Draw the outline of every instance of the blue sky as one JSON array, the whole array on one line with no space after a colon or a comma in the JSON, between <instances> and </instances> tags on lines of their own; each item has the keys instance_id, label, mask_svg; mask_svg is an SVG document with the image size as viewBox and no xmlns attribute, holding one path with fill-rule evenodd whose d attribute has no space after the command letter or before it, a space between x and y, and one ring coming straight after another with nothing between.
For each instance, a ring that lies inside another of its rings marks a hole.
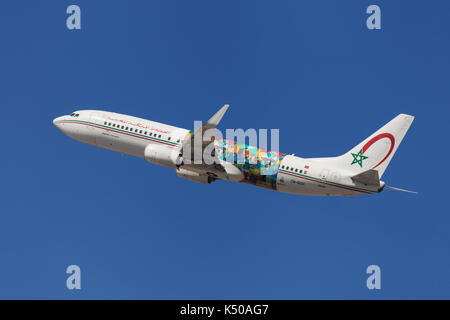
<instances>
[{"instance_id":1,"label":"blue sky","mask_svg":"<svg viewBox=\"0 0 450 320\"><path fill-rule=\"evenodd\" d=\"M5 1L0 14L0 91L2 154L0 160L2 171L0 229L0 298L117 299L383 299L449 298L450 242L447 200L448 172L446 168L450 95L449 1L383 1L52 1ZM119 112L191 129L194 120L206 120L225 102L231 106L220 128L280 128L280 151L306 157L342 155L400 112L415 115L416 119L384 175L387 184L419 191L419 196L386 190L378 195L344 198L295 196L223 181L206 186L178 178L172 170L149 164L144 160L85 145L68 138L53 126L52 119L77 109L101 109ZM81 6L82 30L70 32L66 27L66 7L72 3ZM381 266L382 290L370 292L366 287L366 267L372 264ZM366 9L371 4L379 4L382 14L382 30L371 31L366 28ZM82 290L69 291L66 287L66 266L73 264L81 266Z\"/></svg>"}]
</instances>

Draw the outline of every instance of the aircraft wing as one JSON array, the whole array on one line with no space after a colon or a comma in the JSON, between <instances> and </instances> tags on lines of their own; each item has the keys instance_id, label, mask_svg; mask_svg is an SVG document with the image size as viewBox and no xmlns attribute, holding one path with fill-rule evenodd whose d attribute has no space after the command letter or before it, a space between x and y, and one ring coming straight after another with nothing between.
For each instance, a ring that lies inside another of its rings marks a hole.
<instances>
[{"instance_id":1,"label":"aircraft wing","mask_svg":"<svg viewBox=\"0 0 450 320\"><path fill-rule=\"evenodd\" d=\"M220 179L236 181L241 181L244 177L241 171L231 163L225 161L216 157L214 145L215 135L215 130L230 105L227 104L220 109L205 123L195 129L193 133L186 137L182 144L181 155L183 160L181 165L184 169L196 172L201 175L206 174L214 179ZM209 159L204 158L210 155Z\"/></svg>"}]
</instances>

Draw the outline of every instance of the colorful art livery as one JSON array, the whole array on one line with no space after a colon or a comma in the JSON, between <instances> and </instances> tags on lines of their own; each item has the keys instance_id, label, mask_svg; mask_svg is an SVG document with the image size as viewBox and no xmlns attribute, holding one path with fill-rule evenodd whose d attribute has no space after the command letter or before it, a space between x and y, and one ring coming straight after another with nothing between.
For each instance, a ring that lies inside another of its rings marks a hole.
<instances>
[{"instance_id":1,"label":"colorful art livery","mask_svg":"<svg viewBox=\"0 0 450 320\"><path fill-rule=\"evenodd\" d=\"M214 143L216 155L219 159L232 163L244 174L244 182L266 188L276 190L276 183L279 166L281 161L284 157L284 154L255 147L244 144L240 144L224 139L216 139Z\"/></svg>"}]
</instances>

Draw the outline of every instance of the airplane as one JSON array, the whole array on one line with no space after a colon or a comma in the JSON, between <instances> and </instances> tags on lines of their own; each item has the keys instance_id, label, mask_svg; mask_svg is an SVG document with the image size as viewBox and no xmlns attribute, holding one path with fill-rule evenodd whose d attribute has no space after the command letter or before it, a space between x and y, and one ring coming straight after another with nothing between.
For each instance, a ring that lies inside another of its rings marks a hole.
<instances>
[{"instance_id":1,"label":"airplane","mask_svg":"<svg viewBox=\"0 0 450 320\"><path fill-rule=\"evenodd\" d=\"M209 139L202 138L208 130L215 130L230 105L224 105L217 113L194 131L127 115L112 112L96 110L81 110L53 119L54 125L69 137L87 144L139 157L151 163L174 169L178 177L205 184L209 184L217 180L225 180L249 184L285 193L300 195L344 196L351 197L358 195L379 193L386 188L399 191L414 193L416 192L388 186L380 179L413 121L415 117L405 114L400 114L363 141L341 156L317 158L304 158L238 143L210 135ZM202 153L211 156L213 162L201 157Z\"/></svg>"}]
</instances>

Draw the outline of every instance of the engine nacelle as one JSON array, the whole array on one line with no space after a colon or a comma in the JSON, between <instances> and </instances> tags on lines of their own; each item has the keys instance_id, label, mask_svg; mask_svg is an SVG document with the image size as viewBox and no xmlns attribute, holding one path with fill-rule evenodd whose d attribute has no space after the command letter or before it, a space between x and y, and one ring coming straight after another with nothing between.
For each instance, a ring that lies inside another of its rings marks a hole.
<instances>
[{"instance_id":1,"label":"engine nacelle","mask_svg":"<svg viewBox=\"0 0 450 320\"><path fill-rule=\"evenodd\" d=\"M199 173L181 168L180 168L176 170L176 172L177 176L182 178L201 183L206 184L208 184L215 180L214 179L206 175L200 175Z\"/></svg>"},{"instance_id":2,"label":"engine nacelle","mask_svg":"<svg viewBox=\"0 0 450 320\"><path fill-rule=\"evenodd\" d=\"M179 158L179 151L180 150L164 146L152 144L149 144L145 149L144 153L144 157L146 161L156 164L168 167L176 167L178 156Z\"/></svg>"}]
</instances>

